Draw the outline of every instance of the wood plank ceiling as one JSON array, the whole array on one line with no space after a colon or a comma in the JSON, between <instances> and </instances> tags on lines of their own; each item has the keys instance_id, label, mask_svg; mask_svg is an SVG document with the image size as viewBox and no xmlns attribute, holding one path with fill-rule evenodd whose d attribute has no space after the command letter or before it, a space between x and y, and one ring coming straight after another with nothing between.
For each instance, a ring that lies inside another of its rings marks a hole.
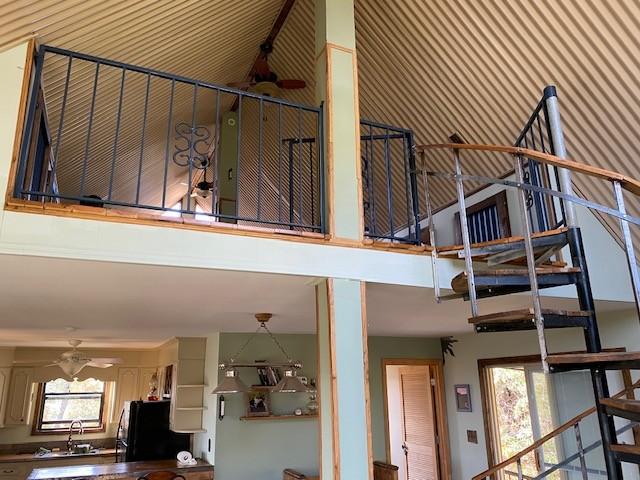
<instances>
[{"instance_id":1,"label":"wood plank ceiling","mask_svg":"<svg viewBox=\"0 0 640 480\"><path fill-rule=\"evenodd\" d=\"M469 142L511 144L539 98L545 84L557 84L569 155L573 159L640 178L640 88L640 4L633 0L501 1L471 2L460 0L408 0L400 2L381 0L356 0L356 17L361 116L414 129L418 143L443 143L452 132L460 132ZM283 0L149 1L104 0L18 1L0 3L0 49L36 32L42 42L223 84L244 77ZM270 65L283 77L304 78L310 86L302 91L286 92L289 99L314 104L313 0L298 0L276 42ZM466 172L499 175L510 166L507 158L487 155L466 160ZM611 205L609 184L578 178L575 184L583 196ZM451 185L442 185L435 193L436 203L445 205L452 197ZM431 157L432 168L451 168L445 157ZM638 216L640 207L637 201L629 207ZM617 232L616 222L606 221L607 226Z\"/></svg>"}]
</instances>

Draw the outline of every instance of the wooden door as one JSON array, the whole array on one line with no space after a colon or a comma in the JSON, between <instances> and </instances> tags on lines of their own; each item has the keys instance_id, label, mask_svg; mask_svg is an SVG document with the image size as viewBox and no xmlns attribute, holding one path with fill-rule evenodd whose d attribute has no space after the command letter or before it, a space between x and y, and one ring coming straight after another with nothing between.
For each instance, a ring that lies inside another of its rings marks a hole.
<instances>
[{"instance_id":1,"label":"wooden door","mask_svg":"<svg viewBox=\"0 0 640 480\"><path fill-rule=\"evenodd\" d=\"M405 452L407 480L438 480L438 464L434 407L431 377L429 367L425 366L412 366L400 368L400 385L402 393L402 417L404 441L403 446Z\"/></svg>"}]
</instances>

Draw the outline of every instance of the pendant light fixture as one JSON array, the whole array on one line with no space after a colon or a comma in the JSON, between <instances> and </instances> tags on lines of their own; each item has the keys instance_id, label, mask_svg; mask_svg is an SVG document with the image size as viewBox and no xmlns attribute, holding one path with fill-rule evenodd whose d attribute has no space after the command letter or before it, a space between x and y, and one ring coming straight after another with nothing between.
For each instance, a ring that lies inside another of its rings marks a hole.
<instances>
[{"instance_id":1,"label":"pendant light fixture","mask_svg":"<svg viewBox=\"0 0 640 480\"><path fill-rule=\"evenodd\" d=\"M238 368L252 368L261 367L284 368L283 378L273 387L272 391L276 393L291 393L308 392L308 389L297 376L297 370L302 369L302 364L293 360L292 358L268 328L266 324L271 318L273 314L267 313L258 313L255 316L259 326L252 336L241 346L237 353L230 358L228 362L220 363L218 368L225 373L220 383L212 392L212 394L226 394L245 393L251 390L240 380L239 375ZM238 357L261 331L265 332L278 348L285 358L284 362L276 362L244 363L235 361Z\"/></svg>"}]
</instances>

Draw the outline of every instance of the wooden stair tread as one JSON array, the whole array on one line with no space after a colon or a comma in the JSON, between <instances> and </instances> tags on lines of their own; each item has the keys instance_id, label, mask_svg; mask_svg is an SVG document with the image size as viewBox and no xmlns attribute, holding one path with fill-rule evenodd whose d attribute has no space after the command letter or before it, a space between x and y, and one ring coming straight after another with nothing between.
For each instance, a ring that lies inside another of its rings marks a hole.
<instances>
[{"instance_id":1,"label":"wooden stair tread","mask_svg":"<svg viewBox=\"0 0 640 480\"><path fill-rule=\"evenodd\" d=\"M618 399L606 398L600 400L600 403L605 406L614 409L631 413L640 414L640 400L624 399Z\"/></svg>"},{"instance_id":2,"label":"wooden stair tread","mask_svg":"<svg viewBox=\"0 0 640 480\"><path fill-rule=\"evenodd\" d=\"M532 320L536 317L535 316L533 308L510 311L500 312L469 318L469 324L495 323L501 323L518 322ZM542 309L543 316L550 316L583 317L588 317L592 314L587 311L572 311L548 309Z\"/></svg>"},{"instance_id":3,"label":"wooden stair tread","mask_svg":"<svg viewBox=\"0 0 640 480\"><path fill-rule=\"evenodd\" d=\"M635 445L621 444L611 444L610 447L611 451L621 453L627 454L640 455L640 446Z\"/></svg>"},{"instance_id":4,"label":"wooden stair tread","mask_svg":"<svg viewBox=\"0 0 640 480\"><path fill-rule=\"evenodd\" d=\"M524 237L520 236L513 236L490 241L471 244L471 248L480 248L495 245L501 245L520 242L524 240ZM439 255L444 256L448 256L448 254L453 254L457 255L457 252L464 249L464 245L452 245L448 246L440 246L436 248ZM562 228L536 233L531 235L531 238L537 238L562 234L567 232L568 228L564 227Z\"/></svg>"},{"instance_id":5,"label":"wooden stair tread","mask_svg":"<svg viewBox=\"0 0 640 480\"><path fill-rule=\"evenodd\" d=\"M492 277L497 278L513 276L528 276L528 270L523 268L507 268L503 269L498 269L478 270L474 271L475 278L482 277ZM536 272L537 276L557 274L564 274L579 273L580 269L576 267L537 267ZM462 272L452 279L451 284L453 290L457 293L464 293L468 292L467 276L466 272ZM482 288L482 285L476 281L476 286Z\"/></svg>"},{"instance_id":6,"label":"wooden stair tread","mask_svg":"<svg viewBox=\"0 0 640 480\"><path fill-rule=\"evenodd\" d=\"M585 364L584 365L603 363L633 361L640 361L640 352L601 352L599 353L551 354L547 356L547 364L552 365Z\"/></svg>"}]
</instances>

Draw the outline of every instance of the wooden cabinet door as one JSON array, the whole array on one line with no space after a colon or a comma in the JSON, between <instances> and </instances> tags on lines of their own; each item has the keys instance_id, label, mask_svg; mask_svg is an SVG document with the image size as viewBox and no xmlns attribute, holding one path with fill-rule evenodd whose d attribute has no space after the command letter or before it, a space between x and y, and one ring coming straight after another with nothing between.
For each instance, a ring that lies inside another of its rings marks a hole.
<instances>
[{"instance_id":1,"label":"wooden cabinet door","mask_svg":"<svg viewBox=\"0 0 640 480\"><path fill-rule=\"evenodd\" d=\"M116 400L112 414L112 421L116 422L119 420L125 401L138 400L140 399L139 390L139 369L130 367L122 367L118 369L118 376L116 384Z\"/></svg>"},{"instance_id":2,"label":"wooden cabinet door","mask_svg":"<svg viewBox=\"0 0 640 480\"><path fill-rule=\"evenodd\" d=\"M27 423L29 411L29 407L31 403L32 379L33 368L28 367L12 368L11 378L7 400L5 419L5 425L23 425Z\"/></svg>"},{"instance_id":3,"label":"wooden cabinet door","mask_svg":"<svg viewBox=\"0 0 640 480\"><path fill-rule=\"evenodd\" d=\"M153 367L142 367L139 372L139 376L138 395L140 399L146 400L148 396L150 389L150 383L153 376L155 373L157 376L157 368Z\"/></svg>"},{"instance_id":4,"label":"wooden cabinet door","mask_svg":"<svg viewBox=\"0 0 640 480\"><path fill-rule=\"evenodd\" d=\"M402 415L404 440L403 447L405 451L407 480L438 480L438 466L437 449L435 433L435 424L434 407L429 368L412 366L400 369L400 380L402 392Z\"/></svg>"},{"instance_id":5,"label":"wooden cabinet door","mask_svg":"<svg viewBox=\"0 0 640 480\"><path fill-rule=\"evenodd\" d=\"M11 371L11 367L2 367L0 370L0 427L4 427L5 421L6 408L8 397L9 387Z\"/></svg>"}]
</instances>

